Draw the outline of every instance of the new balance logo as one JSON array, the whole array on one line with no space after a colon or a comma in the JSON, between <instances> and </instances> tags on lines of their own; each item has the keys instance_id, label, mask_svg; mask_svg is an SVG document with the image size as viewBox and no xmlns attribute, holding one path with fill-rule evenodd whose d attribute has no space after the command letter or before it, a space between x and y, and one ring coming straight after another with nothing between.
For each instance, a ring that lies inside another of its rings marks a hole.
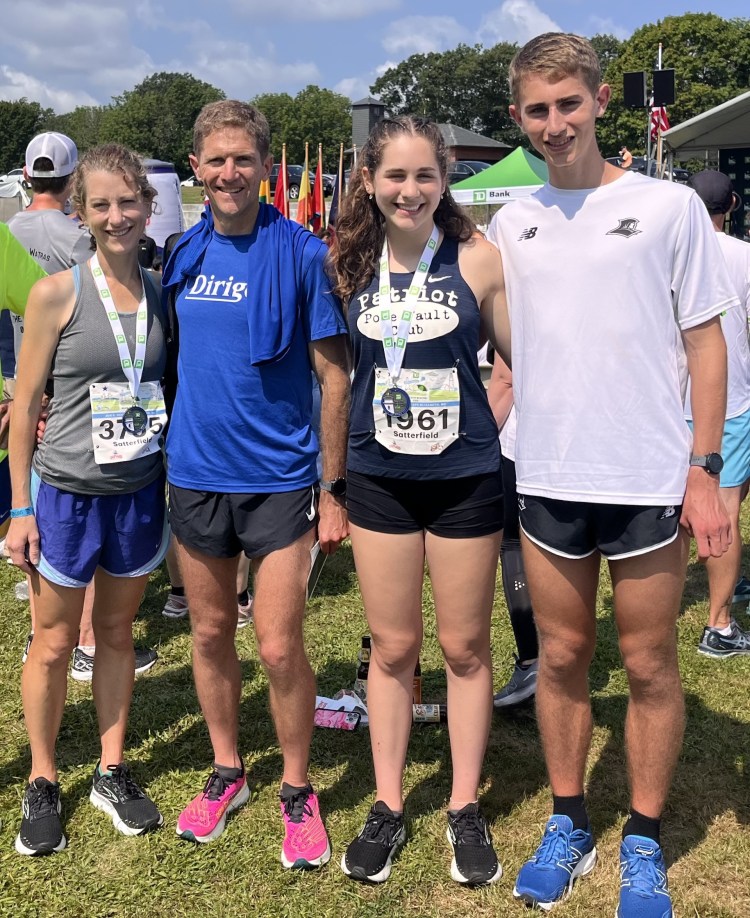
<instances>
[{"instance_id":1,"label":"new balance logo","mask_svg":"<svg viewBox=\"0 0 750 918\"><path fill-rule=\"evenodd\" d=\"M676 511L674 506L669 506L664 509L658 520L664 520L674 516Z\"/></svg>"},{"instance_id":2,"label":"new balance logo","mask_svg":"<svg viewBox=\"0 0 750 918\"><path fill-rule=\"evenodd\" d=\"M524 229L517 241L527 240L535 237L538 229L539 228L535 226L528 228Z\"/></svg>"},{"instance_id":3,"label":"new balance logo","mask_svg":"<svg viewBox=\"0 0 750 918\"><path fill-rule=\"evenodd\" d=\"M642 231L637 228L639 220L632 218L618 219L618 226L615 228L607 232L607 235L616 235L628 238L641 233Z\"/></svg>"}]
</instances>

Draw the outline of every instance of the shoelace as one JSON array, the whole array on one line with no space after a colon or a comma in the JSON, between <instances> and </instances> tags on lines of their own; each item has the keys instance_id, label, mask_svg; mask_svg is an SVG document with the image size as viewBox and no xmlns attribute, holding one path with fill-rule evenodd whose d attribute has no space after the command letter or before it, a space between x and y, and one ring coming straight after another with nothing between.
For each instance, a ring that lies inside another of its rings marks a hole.
<instances>
[{"instance_id":1,"label":"shoelace","mask_svg":"<svg viewBox=\"0 0 750 918\"><path fill-rule=\"evenodd\" d=\"M227 782L218 772L213 771L207 780L203 792L203 796L212 801L217 801L223 796L227 788L231 782Z\"/></svg>"},{"instance_id":2,"label":"shoelace","mask_svg":"<svg viewBox=\"0 0 750 918\"><path fill-rule=\"evenodd\" d=\"M544 836L536 852L535 857L537 864L556 864L561 860L567 860L569 856L569 852L571 844L571 836L558 828L554 831L548 831Z\"/></svg>"},{"instance_id":3,"label":"shoelace","mask_svg":"<svg viewBox=\"0 0 750 918\"><path fill-rule=\"evenodd\" d=\"M284 808L285 814L290 821L294 823L301 823L305 815L309 816L313 815L312 810L307 801L310 794L307 788L291 796L292 797L281 798Z\"/></svg>"},{"instance_id":4,"label":"shoelace","mask_svg":"<svg viewBox=\"0 0 750 918\"><path fill-rule=\"evenodd\" d=\"M57 813L57 788L50 784L46 784L41 787L34 785L36 792L31 798L29 802L29 815L30 819L40 819Z\"/></svg>"},{"instance_id":5,"label":"shoelace","mask_svg":"<svg viewBox=\"0 0 750 918\"><path fill-rule=\"evenodd\" d=\"M360 838L365 841L383 843L390 848L394 838L399 833L401 820L400 817L381 812L371 812L368 816L364 827L360 834Z\"/></svg>"},{"instance_id":6,"label":"shoelace","mask_svg":"<svg viewBox=\"0 0 750 918\"><path fill-rule=\"evenodd\" d=\"M125 797L132 799L142 798L145 796L142 791L132 779L127 765L120 764L110 769L111 773L111 777Z\"/></svg>"},{"instance_id":7,"label":"shoelace","mask_svg":"<svg viewBox=\"0 0 750 918\"><path fill-rule=\"evenodd\" d=\"M629 852L625 861L623 875L629 877L631 886L640 896L653 898L655 894L655 888L662 886L663 876L656 867L653 855L644 855L637 852Z\"/></svg>"},{"instance_id":8,"label":"shoelace","mask_svg":"<svg viewBox=\"0 0 750 918\"><path fill-rule=\"evenodd\" d=\"M469 812L461 813L454 817L451 817L451 824L457 845L487 846L487 841L486 828L484 820L478 812Z\"/></svg>"}]
</instances>

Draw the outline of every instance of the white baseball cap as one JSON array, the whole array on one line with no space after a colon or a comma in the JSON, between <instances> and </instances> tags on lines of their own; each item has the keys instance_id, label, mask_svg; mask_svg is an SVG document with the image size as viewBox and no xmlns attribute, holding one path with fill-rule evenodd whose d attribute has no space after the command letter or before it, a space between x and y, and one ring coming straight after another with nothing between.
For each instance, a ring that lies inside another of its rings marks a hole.
<instances>
[{"instance_id":1,"label":"white baseball cap","mask_svg":"<svg viewBox=\"0 0 750 918\"><path fill-rule=\"evenodd\" d=\"M55 132L45 132L34 137L27 147L25 160L26 170L29 177L42 178L52 178L69 176L75 169L78 159L77 147L71 138L61 133ZM36 169L35 164L39 158L47 158L53 163L53 170Z\"/></svg>"}]
</instances>

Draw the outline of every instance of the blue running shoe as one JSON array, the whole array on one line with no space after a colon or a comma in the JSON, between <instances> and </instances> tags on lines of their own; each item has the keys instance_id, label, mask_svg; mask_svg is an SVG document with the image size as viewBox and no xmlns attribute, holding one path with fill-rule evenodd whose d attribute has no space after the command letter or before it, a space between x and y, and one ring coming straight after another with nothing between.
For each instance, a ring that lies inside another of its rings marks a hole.
<instances>
[{"instance_id":1,"label":"blue running shoe","mask_svg":"<svg viewBox=\"0 0 750 918\"><path fill-rule=\"evenodd\" d=\"M742 603L746 603L750 602L750 580L744 576L741 576L735 587L732 602L733 604Z\"/></svg>"},{"instance_id":2,"label":"blue running shoe","mask_svg":"<svg viewBox=\"0 0 750 918\"><path fill-rule=\"evenodd\" d=\"M616 918L673 918L672 903L668 888L666 867L660 846L651 839L637 835L627 835L622 843L620 850L620 869L621 877L620 900Z\"/></svg>"},{"instance_id":3,"label":"blue running shoe","mask_svg":"<svg viewBox=\"0 0 750 918\"><path fill-rule=\"evenodd\" d=\"M534 854L521 868L513 892L514 897L521 899L524 903L549 911L555 903L568 897L576 879L589 873L595 867L597 854L592 833L587 830L574 830L571 819L564 815L553 815L547 822L541 843Z\"/></svg>"}]
</instances>

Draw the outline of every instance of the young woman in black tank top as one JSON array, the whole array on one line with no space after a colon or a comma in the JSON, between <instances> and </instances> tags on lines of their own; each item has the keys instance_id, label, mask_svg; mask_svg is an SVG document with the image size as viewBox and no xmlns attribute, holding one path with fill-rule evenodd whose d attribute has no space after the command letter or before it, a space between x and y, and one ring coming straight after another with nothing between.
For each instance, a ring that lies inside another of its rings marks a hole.
<instances>
[{"instance_id":1,"label":"young woman in black tank top","mask_svg":"<svg viewBox=\"0 0 750 918\"><path fill-rule=\"evenodd\" d=\"M455 853L450 873L458 882L484 886L502 875L486 822L476 802L492 710L490 627L502 518L497 432L477 368L476 352L483 337L496 338L494 326L503 310L502 267L497 250L482 239L448 192L446 150L437 125L409 116L386 120L375 126L361 153L337 226L330 259L337 279L336 291L347 306L355 363L346 493L355 561L373 645L368 678L368 714L378 796L361 834L349 846L340 864L355 879L382 882L389 876L392 858L404 840L402 779L412 721L412 682L422 640L422 581L427 560L436 608L437 629L446 664L453 785L448 805L448 837ZM408 338L400 372L388 337ZM419 287L408 299L406 291L410 284Z\"/></svg>"},{"instance_id":2,"label":"young woman in black tank top","mask_svg":"<svg viewBox=\"0 0 750 918\"><path fill-rule=\"evenodd\" d=\"M137 155L115 143L93 148L80 160L73 178L73 199L97 246L92 261L38 281L29 296L10 444L14 516L6 541L12 562L30 575L36 603L36 631L22 674L22 694L32 760L16 851L30 856L60 851L67 845L60 820L60 794L54 748L65 704L68 660L77 638L86 584L96 578L93 620L96 639L93 690L101 738L101 758L94 772L90 799L124 835L138 835L163 823L159 811L134 782L123 759L125 731L132 693L134 666L132 627L150 572L159 563L166 547L163 465L157 427L167 418L152 411L165 362L163 321L158 291L148 291L138 263L138 246L156 194ZM50 370L61 383L56 419L50 414L44 446L50 459L32 463L39 405ZM116 402L109 421L103 407L97 414L95 398L104 390L100 403Z\"/></svg>"}]
</instances>

